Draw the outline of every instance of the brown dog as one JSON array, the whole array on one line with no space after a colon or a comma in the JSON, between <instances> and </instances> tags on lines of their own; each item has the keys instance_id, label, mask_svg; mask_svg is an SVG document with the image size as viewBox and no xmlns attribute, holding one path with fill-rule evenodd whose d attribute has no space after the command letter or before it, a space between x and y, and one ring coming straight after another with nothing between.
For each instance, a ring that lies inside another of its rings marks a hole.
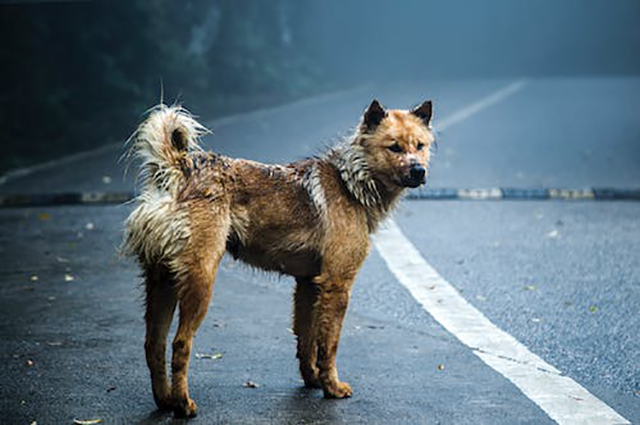
<instances>
[{"instance_id":1,"label":"brown dog","mask_svg":"<svg viewBox=\"0 0 640 425\"><path fill-rule=\"evenodd\" d=\"M352 138L320 157L284 165L270 165L203 152L196 142L205 129L181 108L159 105L132 137L132 151L142 162L143 184L138 206L128 219L124 245L128 252L137 256L144 273L146 290L146 358L151 375L153 394L158 407L172 409L177 416L195 416L197 407L188 394L187 373L193 338L207 311L217 268L225 250L250 265L292 276L296 279L293 322L301 375L307 387L323 388L325 397L340 398L352 396L352 388L339 380L335 361L342 324L354 279L369 251L369 236L393 207L405 188L418 186L425 181L433 137L430 127L433 106L429 101L410 111L396 110L386 111L375 99L368 108ZM171 387L167 382L165 358L166 340L176 305L179 305L179 325L173 342Z\"/></svg>"}]
</instances>

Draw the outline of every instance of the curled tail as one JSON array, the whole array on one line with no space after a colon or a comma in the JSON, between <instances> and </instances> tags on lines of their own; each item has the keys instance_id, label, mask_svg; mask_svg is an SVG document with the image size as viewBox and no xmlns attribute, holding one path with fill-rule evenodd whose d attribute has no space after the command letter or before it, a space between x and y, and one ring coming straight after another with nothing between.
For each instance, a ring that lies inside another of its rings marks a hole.
<instances>
[{"instance_id":1,"label":"curled tail","mask_svg":"<svg viewBox=\"0 0 640 425\"><path fill-rule=\"evenodd\" d=\"M192 165L189 153L201 150L197 140L209 131L194 119L190 113L180 106L169 106L161 104L152 110L149 116L138 128L130 140L131 145L128 156L138 158L141 162L141 169L140 176L143 193L148 189L159 189L174 195L177 189L186 178L186 174Z\"/></svg>"},{"instance_id":2,"label":"curled tail","mask_svg":"<svg viewBox=\"0 0 640 425\"><path fill-rule=\"evenodd\" d=\"M140 181L141 185L137 208L127 218L123 244L120 250L122 254L135 254L145 265L160 261L167 261L170 266L190 236L189 219L185 209L179 207L176 201L177 194L193 166L190 153L201 149L198 143L199 137L209 131L200 124L182 107L161 104L153 109L147 118L138 128L129 141L130 147L127 155L129 159L138 159L141 163Z\"/></svg>"}]
</instances>

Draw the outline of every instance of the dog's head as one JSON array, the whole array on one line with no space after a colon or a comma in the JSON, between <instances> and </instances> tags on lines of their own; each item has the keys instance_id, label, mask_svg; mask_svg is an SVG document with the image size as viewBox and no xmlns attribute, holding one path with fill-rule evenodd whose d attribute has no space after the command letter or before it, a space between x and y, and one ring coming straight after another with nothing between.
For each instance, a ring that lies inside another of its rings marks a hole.
<instances>
[{"instance_id":1,"label":"dog's head","mask_svg":"<svg viewBox=\"0 0 640 425\"><path fill-rule=\"evenodd\" d=\"M410 187L415 188L426 182L427 170L430 157L430 149L435 140L431 130L430 123L432 116L432 101L427 101L411 110L386 110L377 100L373 101L363 115L355 140L362 148L370 173L378 180L387 185L402 188Z\"/></svg>"}]
</instances>

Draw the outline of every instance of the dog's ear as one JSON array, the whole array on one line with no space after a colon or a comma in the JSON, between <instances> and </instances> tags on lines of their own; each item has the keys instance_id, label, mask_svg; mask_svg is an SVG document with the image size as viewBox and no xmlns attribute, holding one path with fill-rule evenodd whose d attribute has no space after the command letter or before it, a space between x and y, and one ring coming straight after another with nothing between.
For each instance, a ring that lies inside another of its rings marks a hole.
<instances>
[{"instance_id":1,"label":"dog's ear","mask_svg":"<svg viewBox=\"0 0 640 425\"><path fill-rule=\"evenodd\" d=\"M376 128L387 115L387 112L377 99L374 99L365 112L363 118L363 127L367 130L372 130Z\"/></svg>"},{"instance_id":2,"label":"dog's ear","mask_svg":"<svg viewBox=\"0 0 640 425\"><path fill-rule=\"evenodd\" d=\"M429 127L430 122L432 117L433 107L432 102L433 101L429 100L424 102L420 105L411 110L412 115L413 114L422 120L425 126Z\"/></svg>"}]
</instances>

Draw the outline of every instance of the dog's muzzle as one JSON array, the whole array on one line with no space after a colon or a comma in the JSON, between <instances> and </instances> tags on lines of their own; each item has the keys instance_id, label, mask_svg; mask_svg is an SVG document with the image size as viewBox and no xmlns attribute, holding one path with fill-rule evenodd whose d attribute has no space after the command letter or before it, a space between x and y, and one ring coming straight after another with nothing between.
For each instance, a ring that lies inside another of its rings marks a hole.
<instances>
[{"instance_id":1,"label":"dog's muzzle","mask_svg":"<svg viewBox=\"0 0 640 425\"><path fill-rule=\"evenodd\" d=\"M425 167L419 164L413 164L409 170L409 175L403 178L402 182L405 187L416 188L422 184L424 184L426 180L426 171Z\"/></svg>"}]
</instances>

